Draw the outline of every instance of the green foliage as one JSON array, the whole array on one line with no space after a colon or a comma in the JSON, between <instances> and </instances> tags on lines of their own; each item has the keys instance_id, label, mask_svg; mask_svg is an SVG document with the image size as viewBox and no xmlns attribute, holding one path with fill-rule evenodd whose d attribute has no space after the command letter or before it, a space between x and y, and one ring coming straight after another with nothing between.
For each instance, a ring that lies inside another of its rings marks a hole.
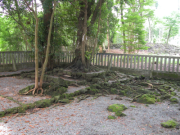
<instances>
[{"instance_id":1,"label":"green foliage","mask_svg":"<svg viewBox=\"0 0 180 135\"><path fill-rule=\"evenodd\" d=\"M123 21L124 23L120 28L121 31L125 33L125 38L122 34L121 36L126 43L126 44L123 45L128 47L128 51L129 53L133 52L137 50L147 50L147 47L145 46L146 42L145 40L146 32L144 29L144 25L145 21L146 18L153 15L153 11L149 10L151 9L146 8L146 6L151 6L153 2L153 0L149 0L145 1L128 1L128 4L129 8L127 8L128 12L127 11L123 17L125 19L121 19L122 23ZM124 47L124 52L126 48L127 47ZM122 7L123 9L123 6Z\"/></svg>"},{"instance_id":2,"label":"green foliage","mask_svg":"<svg viewBox=\"0 0 180 135\"><path fill-rule=\"evenodd\" d=\"M178 13L174 12L171 14L171 16L164 17L163 20L164 18L164 23L163 23L166 28L166 33L165 31L164 36L167 40L166 44L167 43L168 44L169 37L170 38L176 36L179 32L179 24L180 22L179 17L180 17Z\"/></svg>"},{"instance_id":3,"label":"green foliage","mask_svg":"<svg viewBox=\"0 0 180 135\"><path fill-rule=\"evenodd\" d=\"M5 16L4 17L0 16L0 25L1 23L0 28L0 51L16 51L25 50L25 46L22 39L22 34L13 20Z\"/></svg>"},{"instance_id":4,"label":"green foliage","mask_svg":"<svg viewBox=\"0 0 180 135\"><path fill-rule=\"evenodd\" d=\"M92 51L88 52L90 51L86 51L85 56L87 59L88 60L90 60Z\"/></svg>"}]
</instances>

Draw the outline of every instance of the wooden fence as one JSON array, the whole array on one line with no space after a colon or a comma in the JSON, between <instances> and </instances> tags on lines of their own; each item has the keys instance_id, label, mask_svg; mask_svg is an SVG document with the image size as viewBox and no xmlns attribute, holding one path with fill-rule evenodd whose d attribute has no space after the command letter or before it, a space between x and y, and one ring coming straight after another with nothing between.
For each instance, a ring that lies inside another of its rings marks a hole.
<instances>
[{"instance_id":1,"label":"wooden fence","mask_svg":"<svg viewBox=\"0 0 180 135\"><path fill-rule=\"evenodd\" d=\"M179 67L180 61L180 57L174 56L170 56L150 55L143 55L125 54L121 54L101 53L97 53L93 59L92 62L93 65L102 66L116 67L126 69L144 70L151 71L169 72L173 72L178 73L180 72L180 65ZM25 52L21 51L19 52L16 51L12 52L0 52L0 65L13 64L13 61L20 64L23 63L27 63L34 62L34 53L30 51ZM58 64L63 62L64 63L68 63L72 62L73 58L75 57L74 54L66 52L62 52L56 55L55 56L55 62Z\"/></svg>"},{"instance_id":2,"label":"wooden fence","mask_svg":"<svg viewBox=\"0 0 180 135\"><path fill-rule=\"evenodd\" d=\"M173 56L169 56L151 55L142 55L124 54L119 54L101 53L97 53L92 62L94 64L92 65L105 66L109 66L123 68L130 69L143 70L147 70L165 72L175 72L179 73L180 71L180 65L179 67L180 61L180 57Z\"/></svg>"},{"instance_id":3,"label":"wooden fence","mask_svg":"<svg viewBox=\"0 0 180 135\"><path fill-rule=\"evenodd\" d=\"M33 52L29 51L7 51L5 52L0 52L0 65L13 64L13 62L18 63L25 63L34 62L34 56Z\"/></svg>"}]
</instances>

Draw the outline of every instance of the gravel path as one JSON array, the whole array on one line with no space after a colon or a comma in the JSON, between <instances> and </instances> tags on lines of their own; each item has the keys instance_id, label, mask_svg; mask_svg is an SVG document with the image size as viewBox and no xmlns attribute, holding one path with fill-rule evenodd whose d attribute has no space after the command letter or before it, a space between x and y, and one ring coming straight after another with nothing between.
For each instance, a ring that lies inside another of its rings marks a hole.
<instances>
[{"instance_id":1,"label":"gravel path","mask_svg":"<svg viewBox=\"0 0 180 135\"><path fill-rule=\"evenodd\" d=\"M83 135L133 135L153 134L158 135L180 135L180 130L176 129L166 129L161 127L160 123L168 120L175 119L180 123L180 111L178 105L171 105L167 102L150 105L148 107L143 104L137 103L131 103L127 99L129 98L123 97L123 100L115 100L115 95L111 95L107 97L102 96L96 99L94 99L91 97L81 101L82 102L77 103L77 99L71 103L66 105L59 105L53 108L53 106L47 108L39 109L39 111L35 113L22 116L13 115L4 117L0 119L0 135L17 135L26 134L41 135L39 134L48 135L74 135L78 134ZM5 96L9 96L14 98L21 102L34 102L43 98L48 98L46 97L19 96L17 92L28 85L34 84L30 80L26 79L18 79L14 77L4 77L0 79L0 94ZM123 112L128 116L118 118L114 120L107 119L108 115L114 114L106 110L108 106L116 103L123 104L129 108ZM14 107L18 105L7 99L1 97L0 107L0 111L5 108ZM136 108L129 107L135 104Z\"/></svg>"},{"instance_id":2,"label":"gravel path","mask_svg":"<svg viewBox=\"0 0 180 135\"><path fill-rule=\"evenodd\" d=\"M8 109L13 107L17 107L20 105L8 99L4 98L0 96L0 111L2 111L6 109Z\"/></svg>"},{"instance_id":3,"label":"gravel path","mask_svg":"<svg viewBox=\"0 0 180 135\"><path fill-rule=\"evenodd\" d=\"M0 95L11 97L15 100L22 103L32 103L39 100L48 98L50 97L41 97L35 96L37 97L22 95L18 95L19 90L20 90L30 85L31 85L35 84L29 79L18 79L15 77L3 77L1 78L0 79ZM10 103L13 101L6 99L0 101L0 104L3 104L4 107L1 106L0 109L1 112L3 109L4 108L8 109L9 108L17 107L17 104L13 103Z\"/></svg>"},{"instance_id":4,"label":"gravel path","mask_svg":"<svg viewBox=\"0 0 180 135\"><path fill-rule=\"evenodd\" d=\"M110 100L115 97L112 95L107 97L100 97L96 99L89 98L80 102L81 103L76 103L76 99L73 103L49 109L42 109L36 113L19 117L12 119L6 123L0 123L0 127L1 133L3 135L9 134L13 135L26 134L31 134L35 135L39 134L48 135L74 135L78 134L83 135L118 135L141 135L145 134L165 135L180 135L180 130L174 129L166 129L161 127L160 123L174 118L180 123L180 112L175 105L168 105L168 102L162 103L155 105L150 105L147 108L145 105L137 103L131 103L123 98L123 100ZM113 114L107 111L107 106L116 103L123 104L129 108L123 112L127 115L127 116L112 120L107 119L108 115ZM1 120L7 120L8 118L7 116ZM136 108L129 107L135 104Z\"/></svg>"}]
</instances>

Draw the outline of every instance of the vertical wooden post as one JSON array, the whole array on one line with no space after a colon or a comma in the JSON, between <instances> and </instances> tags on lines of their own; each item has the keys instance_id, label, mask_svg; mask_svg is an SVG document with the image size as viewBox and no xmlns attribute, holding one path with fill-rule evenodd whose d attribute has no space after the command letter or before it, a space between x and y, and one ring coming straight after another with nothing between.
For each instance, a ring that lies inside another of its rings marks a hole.
<instances>
[{"instance_id":1,"label":"vertical wooden post","mask_svg":"<svg viewBox=\"0 0 180 135\"><path fill-rule=\"evenodd\" d=\"M119 55L117 55L117 67L119 67Z\"/></svg>"},{"instance_id":2,"label":"vertical wooden post","mask_svg":"<svg viewBox=\"0 0 180 135\"><path fill-rule=\"evenodd\" d=\"M175 58L173 58L172 71L173 72L174 72L175 64Z\"/></svg>"},{"instance_id":3,"label":"vertical wooden post","mask_svg":"<svg viewBox=\"0 0 180 135\"><path fill-rule=\"evenodd\" d=\"M141 56L141 69L143 69L143 56Z\"/></svg>"},{"instance_id":4,"label":"vertical wooden post","mask_svg":"<svg viewBox=\"0 0 180 135\"><path fill-rule=\"evenodd\" d=\"M126 60L125 62L126 58L126 55L124 55L124 57L123 68L125 68L125 64Z\"/></svg>"},{"instance_id":5,"label":"vertical wooden post","mask_svg":"<svg viewBox=\"0 0 180 135\"><path fill-rule=\"evenodd\" d=\"M148 69L150 72L151 68L151 57L150 55L149 59L148 63L149 61Z\"/></svg>"},{"instance_id":6,"label":"vertical wooden post","mask_svg":"<svg viewBox=\"0 0 180 135\"><path fill-rule=\"evenodd\" d=\"M127 55L127 67L125 68L129 68L129 55Z\"/></svg>"},{"instance_id":7,"label":"vertical wooden post","mask_svg":"<svg viewBox=\"0 0 180 135\"><path fill-rule=\"evenodd\" d=\"M179 70L179 58L177 58L177 70L176 70L178 74Z\"/></svg>"},{"instance_id":8,"label":"vertical wooden post","mask_svg":"<svg viewBox=\"0 0 180 135\"><path fill-rule=\"evenodd\" d=\"M159 57L157 57L156 64L156 71L158 71L158 69L159 63L158 65L159 61Z\"/></svg>"},{"instance_id":9,"label":"vertical wooden post","mask_svg":"<svg viewBox=\"0 0 180 135\"><path fill-rule=\"evenodd\" d=\"M168 72L170 72L170 68L171 58L169 56L168 67Z\"/></svg>"},{"instance_id":10,"label":"vertical wooden post","mask_svg":"<svg viewBox=\"0 0 180 135\"><path fill-rule=\"evenodd\" d=\"M134 69L136 69L136 54L134 57Z\"/></svg>"},{"instance_id":11,"label":"vertical wooden post","mask_svg":"<svg viewBox=\"0 0 180 135\"><path fill-rule=\"evenodd\" d=\"M105 53L105 59L104 66L108 65L106 63L106 59L107 55Z\"/></svg>"},{"instance_id":12,"label":"vertical wooden post","mask_svg":"<svg viewBox=\"0 0 180 135\"><path fill-rule=\"evenodd\" d=\"M132 61L133 55L129 56L131 57L130 62L130 69L132 69Z\"/></svg>"},{"instance_id":13,"label":"vertical wooden post","mask_svg":"<svg viewBox=\"0 0 180 135\"><path fill-rule=\"evenodd\" d=\"M140 60L140 56L138 56L138 59L137 68L139 71L139 66Z\"/></svg>"},{"instance_id":14,"label":"vertical wooden post","mask_svg":"<svg viewBox=\"0 0 180 135\"><path fill-rule=\"evenodd\" d=\"M160 71L162 71L162 65L163 57L160 57Z\"/></svg>"},{"instance_id":15,"label":"vertical wooden post","mask_svg":"<svg viewBox=\"0 0 180 135\"><path fill-rule=\"evenodd\" d=\"M145 70L147 70L147 56L145 56Z\"/></svg>"}]
</instances>

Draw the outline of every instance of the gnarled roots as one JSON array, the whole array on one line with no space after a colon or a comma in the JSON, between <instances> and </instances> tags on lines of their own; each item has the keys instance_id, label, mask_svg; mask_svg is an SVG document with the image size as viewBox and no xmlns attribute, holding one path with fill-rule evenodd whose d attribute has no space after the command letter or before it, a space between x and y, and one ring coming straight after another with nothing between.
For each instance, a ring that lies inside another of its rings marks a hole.
<instances>
[{"instance_id":1,"label":"gnarled roots","mask_svg":"<svg viewBox=\"0 0 180 135\"><path fill-rule=\"evenodd\" d=\"M31 92L33 93L31 94L35 95L36 90L38 95L39 89L40 91L41 89L41 93L39 95L42 95L43 93L43 89L41 88L35 88L28 91L29 92L23 93L26 95Z\"/></svg>"}]
</instances>

